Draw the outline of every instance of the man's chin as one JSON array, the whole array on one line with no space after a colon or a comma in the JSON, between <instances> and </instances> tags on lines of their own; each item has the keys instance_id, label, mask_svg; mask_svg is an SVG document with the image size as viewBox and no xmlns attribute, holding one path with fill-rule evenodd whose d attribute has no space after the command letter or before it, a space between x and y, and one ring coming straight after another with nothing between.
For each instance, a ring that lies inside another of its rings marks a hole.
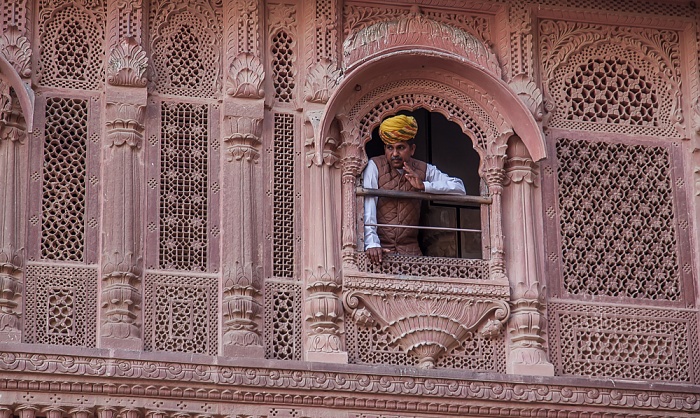
<instances>
[{"instance_id":1,"label":"man's chin","mask_svg":"<svg viewBox=\"0 0 700 418\"><path fill-rule=\"evenodd\" d=\"M404 164L403 160L399 161L393 161L393 159L390 163L393 169L394 168L400 169L403 168Z\"/></svg>"}]
</instances>

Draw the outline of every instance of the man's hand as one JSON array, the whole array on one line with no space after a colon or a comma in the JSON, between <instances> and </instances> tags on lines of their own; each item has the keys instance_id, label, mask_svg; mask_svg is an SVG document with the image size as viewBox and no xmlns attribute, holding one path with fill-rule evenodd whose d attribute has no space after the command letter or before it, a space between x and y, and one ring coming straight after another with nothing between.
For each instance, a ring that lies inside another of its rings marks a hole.
<instances>
[{"instance_id":1,"label":"man's hand","mask_svg":"<svg viewBox=\"0 0 700 418\"><path fill-rule=\"evenodd\" d=\"M405 177L414 188L424 192L425 186L423 182L408 165L405 161L403 168Z\"/></svg>"},{"instance_id":2,"label":"man's hand","mask_svg":"<svg viewBox=\"0 0 700 418\"><path fill-rule=\"evenodd\" d=\"M381 263L383 258L383 254L388 253L390 249L386 249L379 247L373 247L375 248L370 248L365 251L371 262L376 264Z\"/></svg>"}]
</instances>

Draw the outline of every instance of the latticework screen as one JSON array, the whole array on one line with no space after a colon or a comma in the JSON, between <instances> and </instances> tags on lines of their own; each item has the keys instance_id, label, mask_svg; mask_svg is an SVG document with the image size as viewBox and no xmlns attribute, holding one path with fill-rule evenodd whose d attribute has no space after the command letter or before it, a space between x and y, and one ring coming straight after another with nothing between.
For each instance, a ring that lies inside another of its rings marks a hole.
<instances>
[{"instance_id":1,"label":"latticework screen","mask_svg":"<svg viewBox=\"0 0 700 418\"><path fill-rule=\"evenodd\" d=\"M171 103L163 102L161 109L160 178L160 195L159 218L160 223L159 250L159 267L165 269L203 271L207 271L208 243L208 189L209 115L208 106L188 103Z\"/></svg>"},{"instance_id":2,"label":"latticework screen","mask_svg":"<svg viewBox=\"0 0 700 418\"><path fill-rule=\"evenodd\" d=\"M218 308L218 282L216 278L157 274L147 274L144 282L145 296L145 334L144 347L146 351L163 351L197 353L215 355L218 349Z\"/></svg>"},{"instance_id":3,"label":"latticework screen","mask_svg":"<svg viewBox=\"0 0 700 418\"><path fill-rule=\"evenodd\" d=\"M264 320L265 352L266 358L282 360L301 360L302 338L301 332L302 316L302 287L298 284L266 281L264 291L265 316Z\"/></svg>"},{"instance_id":4,"label":"latticework screen","mask_svg":"<svg viewBox=\"0 0 700 418\"><path fill-rule=\"evenodd\" d=\"M295 161L294 139L295 129L295 118L293 114L285 113L274 113L274 144L273 191L272 195L273 201L273 277L291 279L295 277L295 255L297 251L295 235L295 170L296 166Z\"/></svg>"},{"instance_id":5,"label":"latticework screen","mask_svg":"<svg viewBox=\"0 0 700 418\"><path fill-rule=\"evenodd\" d=\"M48 98L46 102L42 175L41 258L45 259L82 262L84 258L85 240L86 177L87 165L88 118L88 100L65 98Z\"/></svg>"},{"instance_id":6,"label":"latticework screen","mask_svg":"<svg viewBox=\"0 0 700 418\"><path fill-rule=\"evenodd\" d=\"M26 327L25 342L29 343L91 347L96 347L97 315L97 272L96 268L31 265L27 266L26 283L26 298L25 321Z\"/></svg>"}]
</instances>

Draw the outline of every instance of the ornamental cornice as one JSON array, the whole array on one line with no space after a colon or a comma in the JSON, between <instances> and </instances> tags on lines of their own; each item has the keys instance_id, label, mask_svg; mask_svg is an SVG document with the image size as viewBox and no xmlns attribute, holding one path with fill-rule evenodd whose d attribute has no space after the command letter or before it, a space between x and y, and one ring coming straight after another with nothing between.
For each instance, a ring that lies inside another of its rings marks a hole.
<instances>
[{"instance_id":1,"label":"ornamental cornice","mask_svg":"<svg viewBox=\"0 0 700 418\"><path fill-rule=\"evenodd\" d=\"M540 6L535 9L536 16L541 19L556 19L613 25L628 26L636 26L648 28L683 30L693 28L694 18L676 16L652 15L628 13L618 13L601 10L596 10L589 8L574 8L559 6Z\"/></svg>"},{"instance_id":2,"label":"ornamental cornice","mask_svg":"<svg viewBox=\"0 0 700 418\"><path fill-rule=\"evenodd\" d=\"M156 396L163 399L187 399L205 401L234 401L271 405L298 405L412 411L442 411L444 415L461 415L484 402L509 402L508 407L522 412L514 416L527 416L537 409L551 407L561 411L580 411L583 406L611 413L611 408L620 408L620 413L663 412L690 413L700 411L700 387L688 385L654 383L654 391L646 384L567 378L535 378L503 376L503 381L495 381L493 375L465 374L442 371L425 372L417 369L385 370L380 375L375 368L348 365L316 367L312 370L290 365L284 369L272 366L248 367L197 363L188 363L13 352L5 350L0 353L0 368L3 372L0 385L6 400L13 391L46 391L50 388L63 394L130 397L134 397L134 406L139 399ZM69 375L73 384L63 385ZM560 384L553 382L558 379L564 381ZM343 367L346 371L332 370Z\"/></svg>"}]
</instances>

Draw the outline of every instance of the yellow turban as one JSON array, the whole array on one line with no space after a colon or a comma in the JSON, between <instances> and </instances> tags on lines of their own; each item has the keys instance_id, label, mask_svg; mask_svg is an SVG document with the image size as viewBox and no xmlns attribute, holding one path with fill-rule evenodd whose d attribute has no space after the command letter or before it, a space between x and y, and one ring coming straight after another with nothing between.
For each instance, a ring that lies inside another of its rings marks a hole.
<instances>
[{"instance_id":1,"label":"yellow turban","mask_svg":"<svg viewBox=\"0 0 700 418\"><path fill-rule=\"evenodd\" d=\"M418 127L415 118L411 116L399 115L385 119L379 127L379 135L381 139L385 144L390 145L396 144L396 143L413 139L417 132Z\"/></svg>"}]
</instances>

